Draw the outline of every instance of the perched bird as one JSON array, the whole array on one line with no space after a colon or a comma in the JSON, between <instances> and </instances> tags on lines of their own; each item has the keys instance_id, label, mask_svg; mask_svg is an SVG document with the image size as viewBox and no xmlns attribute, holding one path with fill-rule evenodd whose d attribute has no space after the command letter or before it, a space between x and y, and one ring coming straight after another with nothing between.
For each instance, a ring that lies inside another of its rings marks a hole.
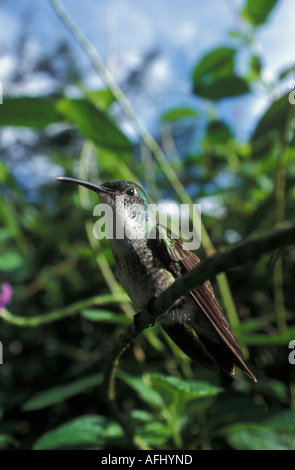
<instances>
[{"instance_id":1,"label":"perched bird","mask_svg":"<svg viewBox=\"0 0 295 470\"><path fill-rule=\"evenodd\" d=\"M151 208L145 191L137 184L124 180L113 180L100 185L77 179L57 176L57 180L79 184L97 193L101 202L112 209L112 214L106 224L109 238L119 280L138 312L144 310L151 300L157 297L179 277L196 266L201 260L188 249L184 241L162 225ZM188 357L208 368L214 368L216 363L230 375L234 375L236 365L256 383L256 378L244 362L241 348L217 302L210 282L206 281L183 298L179 299L170 309L159 317L158 321L167 334Z\"/></svg>"}]
</instances>

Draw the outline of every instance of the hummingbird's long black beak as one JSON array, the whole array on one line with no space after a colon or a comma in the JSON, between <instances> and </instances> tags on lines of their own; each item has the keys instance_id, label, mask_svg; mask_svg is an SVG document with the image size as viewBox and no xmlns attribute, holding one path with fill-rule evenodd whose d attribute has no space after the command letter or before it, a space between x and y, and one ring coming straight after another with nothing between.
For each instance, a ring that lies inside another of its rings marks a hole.
<instances>
[{"instance_id":1,"label":"hummingbird's long black beak","mask_svg":"<svg viewBox=\"0 0 295 470\"><path fill-rule=\"evenodd\" d=\"M67 177L62 176L54 178L59 181L63 181L77 184L81 185L87 188L96 192L100 192L109 193L110 191L109 189L97 184L93 183L83 180Z\"/></svg>"}]
</instances>

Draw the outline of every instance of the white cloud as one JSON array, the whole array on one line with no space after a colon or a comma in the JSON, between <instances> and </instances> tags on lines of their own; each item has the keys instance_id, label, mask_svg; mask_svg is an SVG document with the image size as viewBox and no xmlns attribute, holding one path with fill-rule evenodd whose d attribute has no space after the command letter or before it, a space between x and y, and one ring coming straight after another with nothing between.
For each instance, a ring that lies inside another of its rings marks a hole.
<instances>
[{"instance_id":1,"label":"white cloud","mask_svg":"<svg viewBox=\"0 0 295 470\"><path fill-rule=\"evenodd\" d=\"M188 21L183 21L179 26L177 30L176 31L176 37L178 38L179 42L185 45L189 42L191 42L196 36L198 32L198 27L197 29L196 24Z\"/></svg>"},{"instance_id":2,"label":"white cloud","mask_svg":"<svg viewBox=\"0 0 295 470\"><path fill-rule=\"evenodd\" d=\"M0 57L0 80L4 83L10 79L11 75L14 71L16 66L16 62L15 57L14 57L10 54L6 54Z\"/></svg>"}]
</instances>

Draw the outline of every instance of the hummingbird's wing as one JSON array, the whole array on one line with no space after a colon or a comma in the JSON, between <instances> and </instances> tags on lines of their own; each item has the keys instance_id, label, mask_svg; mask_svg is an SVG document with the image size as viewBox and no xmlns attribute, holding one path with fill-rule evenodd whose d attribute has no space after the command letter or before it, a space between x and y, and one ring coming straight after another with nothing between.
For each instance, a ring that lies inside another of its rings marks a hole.
<instances>
[{"instance_id":1,"label":"hummingbird's wing","mask_svg":"<svg viewBox=\"0 0 295 470\"><path fill-rule=\"evenodd\" d=\"M200 313L196 310L196 319L189 322L189 325L193 328L208 351L226 372L233 375L235 371L235 364L237 364L252 380L256 382L256 378L243 361L243 354L237 339L233 333L216 299L210 282L208 281L189 292L201 310L205 315L200 320ZM177 277L181 277L183 274L192 269L200 263L200 259L193 253L189 250L184 241L180 238L172 238L173 234L165 227L159 225L157 228L158 232L155 242L158 244L159 251L172 273ZM175 329L179 329L179 323L173 326ZM187 336L186 340L191 347L191 340L189 341ZM167 332L176 343L177 343L168 330ZM184 350L183 343L180 349ZM212 326L214 330L212 336ZM193 358L192 354L187 354Z\"/></svg>"}]
</instances>

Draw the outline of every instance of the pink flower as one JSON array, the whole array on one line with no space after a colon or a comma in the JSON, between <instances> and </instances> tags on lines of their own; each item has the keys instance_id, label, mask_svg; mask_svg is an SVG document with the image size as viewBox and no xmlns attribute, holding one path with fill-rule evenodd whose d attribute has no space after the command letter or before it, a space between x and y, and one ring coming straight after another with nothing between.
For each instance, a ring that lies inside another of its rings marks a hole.
<instances>
[{"instance_id":1,"label":"pink flower","mask_svg":"<svg viewBox=\"0 0 295 470\"><path fill-rule=\"evenodd\" d=\"M13 292L13 288L12 287L9 283L6 282L2 284L1 289L2 287L2 291L0 294L0 309L2 308L6 308L4 307L11 302Z\"/></svg>"}]
</instances>

